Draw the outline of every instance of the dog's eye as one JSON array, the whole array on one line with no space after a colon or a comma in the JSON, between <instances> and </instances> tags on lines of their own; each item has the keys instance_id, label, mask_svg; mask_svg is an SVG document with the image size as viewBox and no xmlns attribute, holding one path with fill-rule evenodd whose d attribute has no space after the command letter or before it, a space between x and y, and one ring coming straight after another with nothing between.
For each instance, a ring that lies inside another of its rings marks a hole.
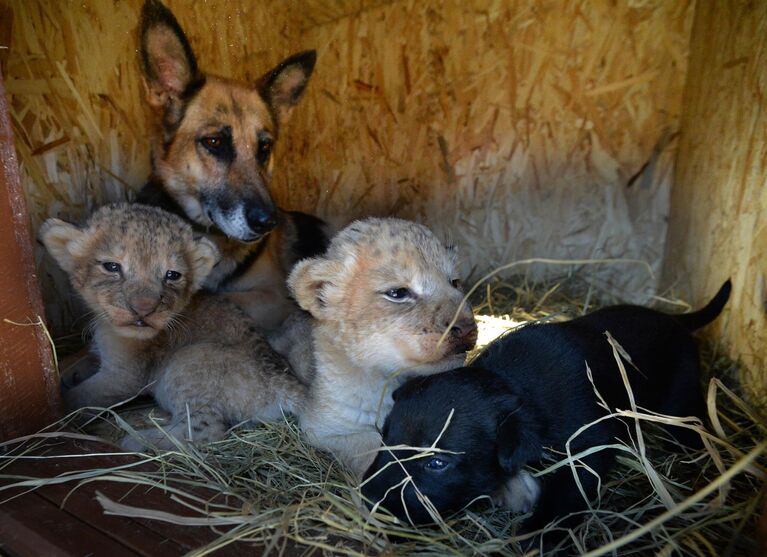
<instances>
[{"instance_id":1,"label":"dog's eye","mask_svg":"<svg viewBox=\"0 0 767 557\"><path fill-rule=\"evenodd\" d=\"M120 264L115 262L105 262L101 264L103 265L102 266L107 272L112 273L119 273L123 270Z\"/></svg>"},{"instance_id":2,"label":"dog's eye","mask_svg":"<svg viewBox=\"0 0 767 557\"><path fill-rule=\"evenodd\" d=\"M457 289L458 289L461 287L461 283L459 279L452 279L450 282L451 286Z\"/></svg>"},{"instance_id":3,"label":"dog's eye","mask_svg":"<svg viewBox=\"0 0 767 557\"><path fill-rule=\"evenodd\" d=\"M179 280L182 276L182 274L176 271L172 270L168 270L165 275L165 279L172 282L175 281Z\"/></svg>"},{"instance_id":4,"label":"dog's eye","mask_svg":"<svg viewBox=\"0 0 767 557\"><path fill-rule=\"evenodd\" d=\"M273 140L268 137L260 137L258 144L257 158L260 164L265 164L269 158L273 147Z\"/></svg>"},{"instance_id":5,"label":"dog's eye","mask_svg":"<svg viewBox=\"0 0 767 557\"><path fill-rule=\"evenodd\" d=\"M210 137L206 137L201 139L202 144L207 148L211 150L216 150L221 148L223 144L223 140L219 137L212 136Z\"/></svg>"},{"instance_id":6,"label":"dog's eye","mask_svg":"<svg viewBox=\"0 0 767 557\"><path fill-rule=\"evenodd\" d=\"M427 461L424 466L428 470L434 472L440 472L445 470L449 466L449 462L439 457L433 457Z\"/></svg>"},{"instance_id":7,"label":"dog's eye","mask_svg":"<svg viewBox=\"0 0 767 557\"><path fill-rule=\"evenodd\" d=\"M391 301L398 302L402 302L414 298L413 292L408 289L404 287L388 289L387 291L383 292L384 297Z\"/></svg>"},{"instance_id":8,"label":"dog's eye","mask_svg":"<svg viewBox=\"0 0 767 557\"><path fill-rule=\"evenodd\" d=\"M232 143L231 132L227 127L222 132L217 134L203 137L198 139L199 144L209 153L218 159L230 162L235 159L235 151Z\"/></svg>"}]
</instances>

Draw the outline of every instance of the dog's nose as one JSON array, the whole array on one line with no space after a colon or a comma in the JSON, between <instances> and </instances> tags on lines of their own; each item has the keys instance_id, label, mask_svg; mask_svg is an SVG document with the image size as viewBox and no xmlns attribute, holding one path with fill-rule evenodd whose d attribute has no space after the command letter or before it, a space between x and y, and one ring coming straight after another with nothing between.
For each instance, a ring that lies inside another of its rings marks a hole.
<instances>
[{"instance_id":1,"label":"dog's nose","mask_svg":"<svg viewBox=\"0 0 767 557\"><path fill-rule=\"evenodd\" d=\"M277 215L275 210L276 209L257 204L255 204L248 207L246 214L247 223L251 230L259 234L263 234L272 230L277 225Z\"/></svg>"},{"instance_id":2,"label":"dog's nose","mask_svg":"<svg viewBox=\"0 0 767 557\"><path fill-rule=\"evenodd\" d=\"M154 312L158 306L160 301L160 297L150 296L138 296L129 300L128 304L130 308L138 317L143 318L148 316Z\"/></svg>"}]
</instances>

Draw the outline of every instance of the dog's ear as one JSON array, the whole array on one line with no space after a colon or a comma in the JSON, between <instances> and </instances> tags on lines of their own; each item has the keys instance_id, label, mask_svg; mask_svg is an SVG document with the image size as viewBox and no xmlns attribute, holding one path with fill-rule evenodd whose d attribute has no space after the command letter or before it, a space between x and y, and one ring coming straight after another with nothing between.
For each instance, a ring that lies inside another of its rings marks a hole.
<instances>
[{"instance_id":1,"label":"dog's ear","mask_svg":"<svg viewBox=\"0 0 767 557\"><path fill-rule=\"evenodd\" d=\"M262 96L271 107L279 126L287 121L293 108L301 98L314 68L316 60L316 51L310 50L290 56L260 78L257 83L257 87Z\"/></svg>"},{"instance_id":2,"label":"dog's ear","mask_svg":"<svg viewBox=\"0 0 767 557\"><path fill-rule=\"evenodd\" d=\"M517 399L517 404L515 408L503 408L499 414L499 419L497 427L497 456L500 467L508 474L514 474L524 465L540 458L543 448L541 436L541 425L529 417L528 410L524 406L524 402Z\"/></svg>"},{"instance_id":3,"label":"dog's ear","mask_svg":"<svg viewBox=\"0 0 767 557\"><path fill-rule=\"evenodd\" d=\"M75 226L55 218L51 218L44 222L39 231L39 237L47 250L63 270L70 274L74 269L76 259L82 252L85 233Z\"/></svg>"},{"instance_id":4,"label":"dog's ear","mask_svg":"<svg viewBox=\"0 0 767 557\"><path fill-rule=\"evenodd\" d=\"M329 317L326 305L327 288L335 283L343 272L342 264L322 257L303 259L295 265L288 278L287 284L291 294L302 309L311 313L314 318L321 320Z\"/></svg>"},{"instance_id":5,"label":"dog's ear","mask_svg":"<svg viewBox=\"0 0 767 557\"><path fill-rule=\"evenodd\" d=\"M220 252L216 245L210 240L202 235L193 239L192 262L194 275L191 287L193 292L199 290L215 265L220 259Z\"/></svg>"},{"instance_id":6,"label":"dog's ear","mask_svg":"<svg viewBox=\"0 0 767 557\"><path fill-rule=\"evenodd\" d=\"M195 56L181 27L171 11L158 0L147 0L142 8L140 31L140 49L141 63L148 102L154 109L167 109L173 107L190 87L201 79Z\"/></svg>"}]
</instances>

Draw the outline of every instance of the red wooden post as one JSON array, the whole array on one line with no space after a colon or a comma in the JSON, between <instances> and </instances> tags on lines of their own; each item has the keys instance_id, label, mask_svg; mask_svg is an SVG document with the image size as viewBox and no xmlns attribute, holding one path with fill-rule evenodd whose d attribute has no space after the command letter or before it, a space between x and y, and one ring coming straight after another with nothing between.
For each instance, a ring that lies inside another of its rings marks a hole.
<instances>
[{"instance_id":1,"label":"red wooden post","mask_svg":"<svg viewBox=\"0 0 767 557\"><path fill-rule=\"evenodd\" d=\"M44 312L34 265L33 249L26 203L21 185L2 73L0 71L0 440L6 439L34 432L55 420L60 412L59 382L53 359L52 347L43 328Z\"/></svg>"}]
</instances>

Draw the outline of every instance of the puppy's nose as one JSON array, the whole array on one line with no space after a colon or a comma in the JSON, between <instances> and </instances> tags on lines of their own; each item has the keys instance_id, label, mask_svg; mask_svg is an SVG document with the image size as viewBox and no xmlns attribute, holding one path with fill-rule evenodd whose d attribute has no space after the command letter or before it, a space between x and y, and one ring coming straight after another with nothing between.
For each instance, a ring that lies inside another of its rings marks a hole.
<instances>
[{"instance_id":1,"label":"puppy's nose","mask_svg":"<svg viewBox=\"0 0 767 557\"><path fill-rule=\"evenodd\" d=\"M160 299L159 297L151 296L138 296L129 300L128 304L131 310L140 318L146 317L153 313L159 305Z\"/></svg>"},{"instance_id":2,"label":"puppy's nose","mask_svg":"<svg viewBox=\"0 0 767 557\"><path fill-rule=\"evenodd\" d=\"M271 231L277 225L277 216L276 209L259 204L253 204L247 208L246 214L246 218L248 225L252 231L261 234Z\"/></svg>"}]
</instances>

